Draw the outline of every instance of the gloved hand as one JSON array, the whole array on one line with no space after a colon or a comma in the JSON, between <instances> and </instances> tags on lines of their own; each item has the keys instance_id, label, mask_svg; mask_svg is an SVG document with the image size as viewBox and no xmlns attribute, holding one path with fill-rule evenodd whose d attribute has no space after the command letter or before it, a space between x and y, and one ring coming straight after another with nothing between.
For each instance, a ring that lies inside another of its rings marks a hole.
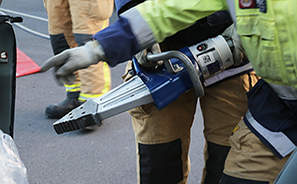
<instances>
[{"instance_id":1,"label":"gloved hand","mask_svg":"<svg viewBox=\"0 0 297 184\"><path fill-rule=\"evenodd\" d=\"M106 60L104 52L98 41L94 40L96 41L90 41L85 44L85 45L78 47L70 49L68 49L57 55L52 57L43 63L39 72L44 72L48 70L53 67L55 67L55 76L59 83L62 85L62 84L74 81L75 77L73 73L74 71L87 68L91 65L96 64L100 61L102 61Z\"/></svg>"},{"instance_id":2,"label":"gloved hand","mask_svg":"<svg viewBox=\"0 0 297 184\"><path fill-rule=\"evenodd\" d=\"M153 67L157 65L162 65L163 63L163 61L159 61L155 62L148 61L146 57L148 53L154 54L161 53L160 47L158 43L155 44L148 48L141 51L135 55L135 57L140 65L144 66L145 67Z\"/></svg>"},{"instance_id":3,"label":"gloved hand","mask_svg":"<svg viewBox=\"0 0 297 184\"><path fill-rule=\"evenodd\" d=\"M240 64L243 60L247 58L246 52L245 52L243 47L239 36L236 32L236 29L233 23L232 25L227 28L221 35L226 38L230 38L232 40L234 47L233 51L234 65L236 66Z\"/></svg>"}]
</instances>

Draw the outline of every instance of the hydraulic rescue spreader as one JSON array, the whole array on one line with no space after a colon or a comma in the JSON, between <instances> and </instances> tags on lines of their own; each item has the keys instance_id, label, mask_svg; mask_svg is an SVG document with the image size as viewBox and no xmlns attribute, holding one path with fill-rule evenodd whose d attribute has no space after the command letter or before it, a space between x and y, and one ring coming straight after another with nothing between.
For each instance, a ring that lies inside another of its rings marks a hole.
<instances>
[{"instance_id":1,"label":"hydraulic rescue spreader","mask_svg":"<svg viewBox=\"0 0 297 184\"><path fill-rule=\"evenodd\" d=\"M100 125L102 120L126 111L138 106L153 102L159 110L176 100L181 94L194 87L197 96L201 98L204 94L204 88L202 84L204 80L219 73L234 64L232 52L233 48L233 41L229 40L220 35L192 46L183 48L178 51L169 51L156 54L149 54L146 56L148 61L155 62L163 60L163 64L152 68L143 67L133 57L133 77L124 83L98 98L87 101L83 104L70 112L62 118L53 124L55 131L59 134L84 128L96 124Z\"/></svg>"}]
</instances>

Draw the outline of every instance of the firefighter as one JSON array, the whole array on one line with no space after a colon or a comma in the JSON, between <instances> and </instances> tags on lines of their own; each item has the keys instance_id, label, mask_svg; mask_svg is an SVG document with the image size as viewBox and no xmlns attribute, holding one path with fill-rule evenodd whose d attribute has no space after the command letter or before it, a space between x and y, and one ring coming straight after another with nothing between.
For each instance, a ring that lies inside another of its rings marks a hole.
<instances>
[{"instance_id":1,"label":"firefighter","mask_svg":"<svg viewBox=\"0 0 297 184\"><path fill-rule=\"evenodd\" d=\"M189 92L185 93L177 100L163 109L159 111L153 103L141 106L128 111L132 117L133 127L135 134L137 149L137 174L139 183L187 183L187 179L190 171L190 161L188 157L188 153L190 144L191 128L196 110L197 98L193 89ZM246 59L238 62L235 66L205 81L205 94L200 100L200 104L204 121L204 134L206 142L204 152L205 164L201 183L210 184L218 184L222 174L226 157L230 148L229 137L237 123L242 119L247 109L247 102L246 93L256 82L258 78L252 68L250 63ZM227 11L220 11L198 21L192 26L175 34L174 36L168 37L164 41L160 43L161 50L157 49L155 45L150 50L154 53L170 50L177 50L183 47L195 44L223 33L227 28L232 29L232 20ZM143 3L143 0L115 0L118 15L139 3ZM153 67L156 65L147 62L140 56L147 51L143 51L136 55L136 57L142 66ZM128 81L132 69L130 60L127 65L124 79ZM150 158L150 164L145 158ZM148 170L152 172L145 172Z\"/></svg>"},{"instance_id":2,"label":"firefighter","mask_svg":"<svg viewBox=\"0 0 297 184\"><path fill-rule=\"evenodd\" d=\"M231 16L236 24L237 32L248 57L256 72L261 78L248 93L248 109L243 119L234 130L230 138L231 148L226 160L221 183L272 183L294 149L297 142L296 123L297 75L296 31L297 15L295 10L297 5L295 0L280 1L266 0L226 0L199 0L189 0L185 3L177 0L158 0L154 1L146 1L123 13L118 21L108 28L93 35L95 40L76 50L69 50L58 56L49 59L42 67L42 72L53 66L60 66L55 75L61 82L66 81L72 76L72 72L76 70L104 60L112 66L129 59L138 52L156 43L160 43L167 37L194 24L198 20L207 16L217 11L229 9ZM82 61L82 52L85 59Z\"/></svg>"},{"instance_id":3,"label":"firefighter","mask_svg":"<svg viewBox=\"0 0 297 184\"><path fill-rule=\"evenodd\" d=\"M52 48L55 55L60 53L66 49L84 45L86 42L90 41L93 34L109 25L109 17L111 16L113 9L113 0L107 0L101 1L97 0L93 1L63 0L44 0L44 4L48 15L48 26ZM60 118L88 99L96 98L109 91L111 86L110 70L108 65L102 61L97 64L91 66L86 69L77 71L75 79L73 82L68 82L63 84L66 90L66 99L58 104L52 104L46 107L45 114L50 118Z\"/></svg>"}]
</instances>

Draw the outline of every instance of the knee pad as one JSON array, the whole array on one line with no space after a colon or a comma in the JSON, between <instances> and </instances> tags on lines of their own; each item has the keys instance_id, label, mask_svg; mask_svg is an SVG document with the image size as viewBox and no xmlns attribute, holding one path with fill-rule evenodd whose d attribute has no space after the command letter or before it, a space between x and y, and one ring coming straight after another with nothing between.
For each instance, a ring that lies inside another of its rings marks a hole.
<instances>
[{"instance_id":1,"label":"knee pad","mask_svg":"<svg viewBox=\"0 0 297 184\"><path fill-rule=\"evenodd\" d=\"M208 159L206 160L206 164L205 166L206 170L206 174L204 182L204 184L209 184L218 183L220 180L221 176L223 172L225 160L227 156L230 149L230 147L228 146L224 146L213 143L208 141L207 144Z\"/></svg>"},{"instance_id":2,"label":"knee pad","mask_svg":"<svg viewBox=\"0 0 297 184\"><path fill-rule=\"evenodd\" d=\"M218 184L269 184L269 182L267 181L262 181L250 180L233 177L225 174L222 174L221 182Z\"/></svg>"},{"instance_id":3,"label":"knee pad","mask_svg":"<svg viewBox=\"0 0 297 184\"><path fill-rule=\"evenodd\" d=\"M69 46L63 33L55 35L50 35L50 38L53 51L55 55L56 55L64 51L65 50L70 48L70 46Z\"/></svg>"},{"instance_id":4,"label":"knee pad","mask_svg":"<svg viewBox=\"0 0 297 184\"><path fill-rule=\"evenodd\" d=\"M167 143L159 144L138 144L140 171L140 184L175 184L183 180L183 173L182 166L183 168L182 157L182 144L180 139Z\"/></svg>"}]
</instances>

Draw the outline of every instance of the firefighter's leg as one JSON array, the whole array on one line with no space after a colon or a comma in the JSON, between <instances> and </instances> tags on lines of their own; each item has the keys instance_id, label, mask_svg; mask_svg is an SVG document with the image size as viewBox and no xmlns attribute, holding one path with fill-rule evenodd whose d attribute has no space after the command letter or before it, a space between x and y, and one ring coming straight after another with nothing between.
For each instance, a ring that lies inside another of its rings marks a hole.
<instances>
[{"instance_id":1,"label":"firefighter's leg","mask_svg":"<svg viewBox=\"0 0 297 184\"><path fill-rule=\"evenodd\" d=\"M137 154L137 175L138 183L155 184L169 184L174 183L183 184L187 183L187 179L190 171L190 161L188 155L190 140L190 130L193 122L196 109L197 98L193 89L188 92L183 94L175 101L163 109L159 111L152 103L135 108L128 111L132 118L133 128L135 133L135 137ZM132 76L131 74L132 62L128 61L126 68L126 72L123 78L125 81L129 80Z\"/></svg>"},{"instance_id":2,"label":"firefighter's leg","mask_svg":"<svg viewBox=\"0 0 297 184\"><path fill-rule=\"evenodd\" d=\"M221 184L261 184L272 184L280 171L287 161L290 155L287 156L281 159L274 155L272 151L264 144L260 141L258 137L253 134L245 124L242 119L235 130L233 135L230 138L231 148L227 157L225 165L224 174L222 178Z\"/></svg>"},{"instance_id":3,"label":"firefighter's leg","mask_svg":"<svg viewBox=\"0 0 297 184\"><path fill-rule=\"evenodd\" d=\"M58 0L52 1L48 0L44 0L44 4L48 15L48 28L50 36L53 51L55 55L67 49L75 47L77 45L74 38L72 31L72 23L70 11L68 1L66 0Z\"/></svg>"},{"instance_id":4,"label":"firefighter's leg","mask_svg":"<svg viewBox=\"0 0 297 184\"><path fill-rule=\"evenodd\" d=\"M64 0L55 0L57 1L44 0L44 4L48 15L48 25L49 31L52 47L54 54L58 54L63 51L70 48L77 46L72 31L72 26L71 15L69 7L68 1ZM66 114L74 108L80 105L78 99L80 92L80 80L78 76L75 81L76 82L70 83L65 85L67 96L65 100L57 104L52 104L46 107L45 113L48 117L53 118L60 118Z\"/></svg>"},{"instance_id":5,"label":"firefighter's leg","mask_svg":"<svg viewBox=\"0 0 297 184\"><path fill-rule=\"evenodd\" d=\"M253 71L251 73L231 78L205 88L205 96L200 99L200 103L204 121L204 134L206 141L204 150L205 160L205 166L203 172L202 183L207 184L217 184L221 177L225 160L230 148L229 138L236 124L242 119L247 109L247 101L246 92L257 82L258 78Z\"/></svg>"},{"instance_id":6,"label":"firefighter's leg","mask_svg":"<svg viewBox=\"0 0 297 184\"><path fill-rule=\"evenodd\" d=\"M153 104L149 104L133 109L129 111L132 117L136 140L137 152L138 183L156 184L186 183L190 168L190 163L188 155L190 140L190 131L194 117L197 99L194 90L190 90L190 91L181 95L176 101L159 111Z\"/></svg>"},{"instance_id":7,"label":"firefighter's leg","mask_svg":"<svg viewBox=\"0 0 297 184\"><path fill-rule=\"evenodd\" d=\"M84 44L92 39L92 35L99 31L99 30L103 29L109 25L109 17L111 16L113 9L113 0L95 1L87 1L73 0L69 0L72 14L71 14L73 25L73 30L74 36L78 46L84 45ZM99 62L98 64L90 66L88 69L79 70L79 75L81 83L81 92L79 98L80 101L85 101L88 99L96 98L109 91L111 87L111 83L110 70L108 65L103 62Z\"/></svg>"}]
</instances>

